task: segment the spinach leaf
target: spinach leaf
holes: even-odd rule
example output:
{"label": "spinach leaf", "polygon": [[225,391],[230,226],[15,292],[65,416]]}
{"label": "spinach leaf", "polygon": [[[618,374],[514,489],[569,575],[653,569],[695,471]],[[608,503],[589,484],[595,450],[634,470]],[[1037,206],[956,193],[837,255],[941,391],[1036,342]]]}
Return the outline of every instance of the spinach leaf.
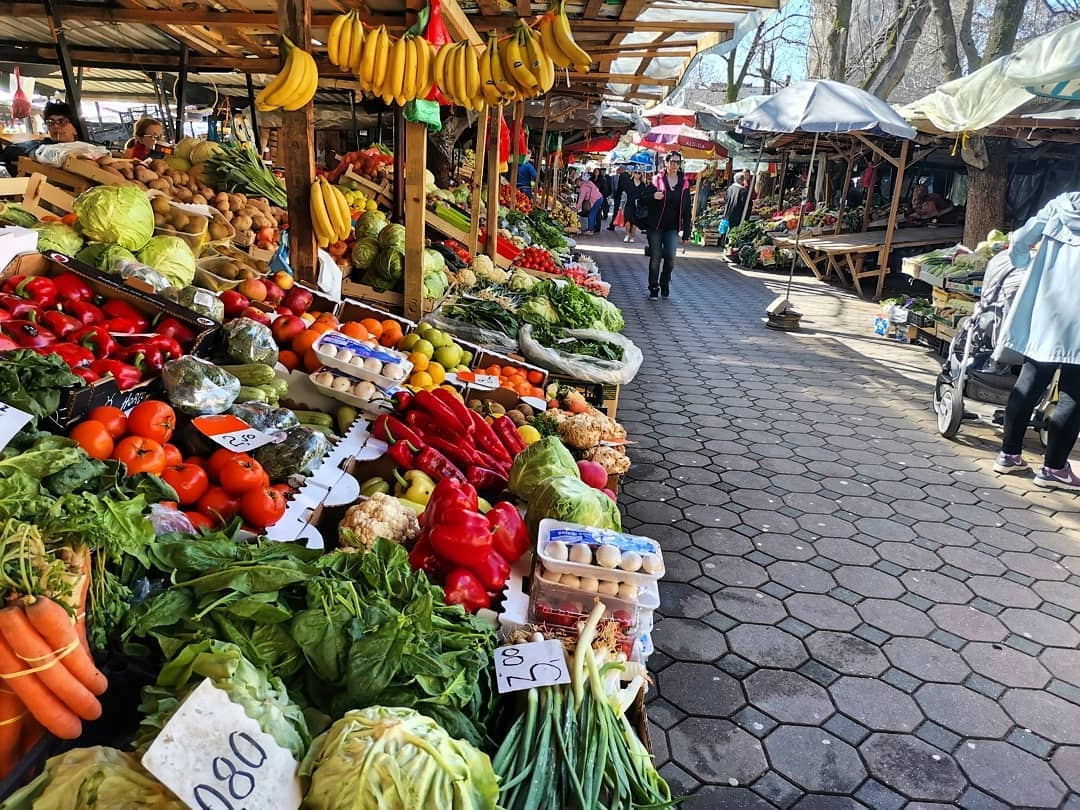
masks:
{"label": "spinach leaf", "polygon": [[0,360],[0,400],[37,418],[47,417],[57,411],[60,405],[61,391],[68,387],[86,385],[83,380],[72,373],[65,362],[56,354],[41,355],[31,350],[16,350],[5,353]]}

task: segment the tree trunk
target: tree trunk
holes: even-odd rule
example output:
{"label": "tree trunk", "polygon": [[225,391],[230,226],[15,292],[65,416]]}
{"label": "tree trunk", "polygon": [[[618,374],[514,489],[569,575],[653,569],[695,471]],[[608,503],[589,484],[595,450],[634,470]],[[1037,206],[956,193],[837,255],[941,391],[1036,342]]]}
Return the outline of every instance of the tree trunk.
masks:
{"label": "tree trunk", "polygon": [[1008,152],[1007,141],[996,138],[985,138],[988,166],[984,171],[968,165],[968,188],[964,235],[964,244],[973,248],[993,229],[1002,229],[1005,224],[1006,199],[1008,178]]}
{"label": "tree trunk", "polygon": [[467,115],[451,115],[444,119],[442,129],[437,133],[428,133],[428,167],[435,176],[436,184],[441,188],[448,188],[451,184],[451,170],[453,149],[462,134],[470,125]]}
{"label": "tree trunk", "polygon": [[864,89],[886,100],[903,78],[915,49],[921,37],[924,24],[930,13],[930,5],[924,1],[914,4],[907,4],[900,12],[901,17],[897,20],[895,34],[888,44],[888,49],[880,58],[863,85]]}
{"label": "tree trunk", "polygon": [[964,51],[967,62],[967,73],[973,72],[982,66],[982,57],[975,42],[972,26],[974,11],[974,0],[965,0],[961,18],[961,27],[959,33],[959,39]]}
{"label": "tree trunk", "polygon": [[957,43],[958,38],[951,3],[947,0],[932,0],[932,5],[939,27],[942,52],[942,64],[945,82],[959,78],[962,74]]}
{"label": "tree trunk", "polygon": [[844,81],[846,77],[846,68],[848,39],[851,21],[852,7],[852,0],[836,0],[836,11],[832,26],[827,39],[828,69],[828,78],[837,81]]}
{"label": "tree trunk", "polygon": [[1026,0],[998,0],[990,19],[986,46],[983,52],[982,63],[985,64],[1000,57],[1011,53],[1014,49],[1018,29],[1023,17]]}

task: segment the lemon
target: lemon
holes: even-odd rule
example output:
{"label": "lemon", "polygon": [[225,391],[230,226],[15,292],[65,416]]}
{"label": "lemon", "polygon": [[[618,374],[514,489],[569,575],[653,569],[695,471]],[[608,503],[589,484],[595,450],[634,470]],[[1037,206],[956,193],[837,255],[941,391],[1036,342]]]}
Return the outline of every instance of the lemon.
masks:
{"label": "lemon", "polygon": [[429,389],[434,387],[433,378],[425,371],[421,371],[419,372],[414,372],[409,379],[410,384],[425,389]]}
{"label": "lemon", "polygon": [[522,425],[517,428],[519,434],[527,446],[541,440],[541,435],[532,425]]}
{"label": "lemon", "polygon": [[446,374],[443,365],[437,362],[431,362],[428,366],[426,370],[432,381],[435,386],[441,385],[444,382]]}
{"label": "lemon", "polygon": [[413,364],[413,371],[427,371],[430,364],[430,359],[424,354],[417,352],[413,352],[408,356],[408,360]]}
{"label": "lemon", "polygon": [[366,211],[371,212],[377,211],[378,209],[377,202],[376,204],[375,200],[369,199],[366,203]]}

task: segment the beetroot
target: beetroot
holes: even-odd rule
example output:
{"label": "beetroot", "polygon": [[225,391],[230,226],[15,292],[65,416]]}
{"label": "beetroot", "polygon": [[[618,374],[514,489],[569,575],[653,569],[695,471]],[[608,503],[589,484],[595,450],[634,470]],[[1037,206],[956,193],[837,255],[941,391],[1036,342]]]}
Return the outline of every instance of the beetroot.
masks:
{"label": "beetroot", "polygon": [[606,469],[600,464],[596,462],[584,460],[579,460],[577,464],[582,481],[594,488],[601,489],[606,488],[608,475]]}

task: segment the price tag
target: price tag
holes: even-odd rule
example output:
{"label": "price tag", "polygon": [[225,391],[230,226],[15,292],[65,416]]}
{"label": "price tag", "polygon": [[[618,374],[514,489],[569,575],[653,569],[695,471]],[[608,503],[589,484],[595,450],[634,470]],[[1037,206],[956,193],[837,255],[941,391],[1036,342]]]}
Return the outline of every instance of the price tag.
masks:
{"label": "price tag", "polygon": [[207,679],[192,692],[162,730],[142,759],[143,766],[193,810],[297,810],[302,800],[297,763],[290,752],[283,748],[220,689]]}
{"label": "price tag", "polygon": [[474,377],[474,385],[481,387],[494,389],[499,387],[500,383],[499,377],[493,375],[479,374]]}
{"label": "price tag", "polygon": [[8,443],[20,429],[33,419],[32,415],[0,401],[0,449],[6,447]]}
{"label": "price tag", "polygon": [[238,452],[246,452],[276,441],[275,437],[252,427],[237,417],[227,414],[200,416],[192,420],[194,425],[205,435],[223,447]]}
{"label": "price tag", "polygon": [[507,693],[542,686],[570,683],[570,675],[562,643],[555,639],[498,647],[495,652],[495,664],[497,684],[499,693]]}

